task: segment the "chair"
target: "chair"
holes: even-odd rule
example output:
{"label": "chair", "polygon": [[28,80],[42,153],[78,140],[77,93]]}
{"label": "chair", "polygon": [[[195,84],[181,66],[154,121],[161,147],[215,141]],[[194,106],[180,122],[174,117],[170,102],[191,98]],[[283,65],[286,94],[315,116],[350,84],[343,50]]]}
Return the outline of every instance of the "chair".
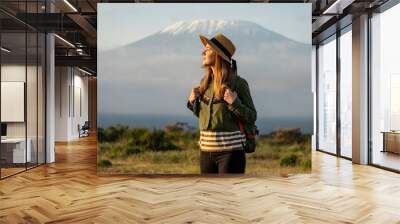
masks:
{"label": "chair", "polygon": [[90,136],[89,135],[89,130],[90,128],[89,121],[85,121],[85,122],[80,128],[80,125],[78,124],[79,138],[84,137]]}

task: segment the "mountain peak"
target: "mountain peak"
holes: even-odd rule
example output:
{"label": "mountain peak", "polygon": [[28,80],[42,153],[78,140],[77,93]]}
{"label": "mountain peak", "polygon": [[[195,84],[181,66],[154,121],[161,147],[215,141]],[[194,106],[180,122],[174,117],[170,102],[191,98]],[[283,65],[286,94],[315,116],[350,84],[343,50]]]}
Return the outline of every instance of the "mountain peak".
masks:
{"label": "mountain peak", "polygon": [[228,29],[237,27],[246,28],[246,30],[253,30],[262,29],[264,28],[255,23],[246,21],[238,20],[234,20],[212,19],[209,20],[203,19],[199,20],[187,21],[180,21],[170,25],[161,30],[160,33],[166,33],[174,35],[178,34],[187,33],[201,33],[205,35],[211,35]]}

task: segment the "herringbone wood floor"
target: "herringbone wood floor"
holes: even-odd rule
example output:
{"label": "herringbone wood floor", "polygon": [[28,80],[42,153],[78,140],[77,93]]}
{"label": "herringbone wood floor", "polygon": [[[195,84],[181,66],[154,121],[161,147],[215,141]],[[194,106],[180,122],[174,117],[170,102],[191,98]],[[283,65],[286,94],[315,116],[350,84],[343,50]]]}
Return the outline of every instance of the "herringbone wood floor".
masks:
{"label": "herringbone wood floor", "polygon": [[176,177],[170,176],[158,177],[116,176],[100,177],[96,175],[96,140],[93,137],[67,144],[56,144],[56,163],[40,167],[7,179],[0,181],[0,223],[210,223],[380,223],[400,223],[400,175],[368,166],[352,165],[351,162],[318,152],[313,152],[313,173],[309,174],[284,177],[273,176],[255,177]]}

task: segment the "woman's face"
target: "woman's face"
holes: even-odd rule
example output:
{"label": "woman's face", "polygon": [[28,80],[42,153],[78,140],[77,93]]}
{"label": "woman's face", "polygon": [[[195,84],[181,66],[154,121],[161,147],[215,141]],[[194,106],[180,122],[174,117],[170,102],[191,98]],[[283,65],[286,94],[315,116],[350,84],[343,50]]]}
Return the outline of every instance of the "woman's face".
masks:
{"label": "woman's face", "polygon": [[216,54],[214,50],[213,50],[209,44],[206,44],[206,45],[202,53],[202,60],[203,66],[210,66],[214,65],[215,61]]}

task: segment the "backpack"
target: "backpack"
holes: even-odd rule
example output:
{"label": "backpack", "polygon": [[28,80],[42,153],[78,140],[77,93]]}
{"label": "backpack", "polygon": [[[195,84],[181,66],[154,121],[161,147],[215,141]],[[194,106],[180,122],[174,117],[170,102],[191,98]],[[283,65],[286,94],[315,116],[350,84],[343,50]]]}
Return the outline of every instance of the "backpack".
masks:
{"label": "backpack", "polygon": [[[246,140],[244,144],[243,143],[244,151],[247,153],[251,153],[255,152],[256,146],[256,138],[259,134],[259,131],[255,123],[248,123],[242,122],[236,115],[237,120],[241,133],[245,134],[246,138]],[[232,89],[237,92],[237,96],[240,100],[239,94],[240,95],[235,85],[231,86],[235,88]],[[237,82],[238,77],[237,76],[235,81],[234,79],[234,84],[238,83]]]}

